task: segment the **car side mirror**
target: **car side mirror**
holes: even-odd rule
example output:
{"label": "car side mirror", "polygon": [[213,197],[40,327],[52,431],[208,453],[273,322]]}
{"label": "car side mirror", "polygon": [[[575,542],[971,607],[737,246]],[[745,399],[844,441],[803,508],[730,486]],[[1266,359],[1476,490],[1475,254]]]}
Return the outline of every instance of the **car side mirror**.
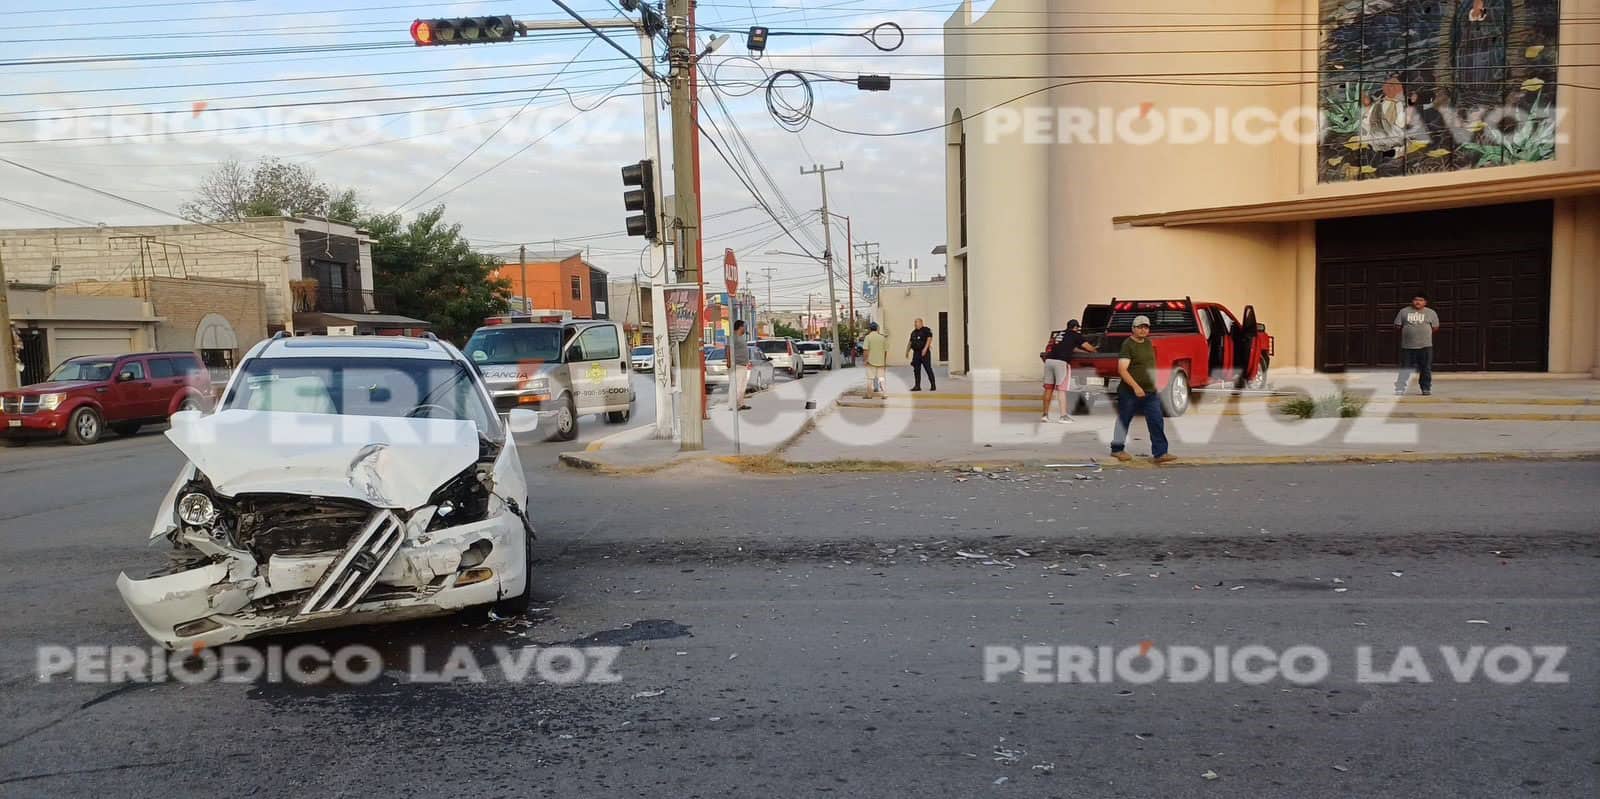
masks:
{"label": "car side mirror", "polygon": [[125,370],[118,374],[116,382],[129,382],[135,379],[134,373],[130,370]]}
{"label": "car side mirror", "polygon": [[512,433],[530,433],[537,429],[539,420],[538,413],[530,409],[524,408],[513,408],[507,413],[508,425]]}

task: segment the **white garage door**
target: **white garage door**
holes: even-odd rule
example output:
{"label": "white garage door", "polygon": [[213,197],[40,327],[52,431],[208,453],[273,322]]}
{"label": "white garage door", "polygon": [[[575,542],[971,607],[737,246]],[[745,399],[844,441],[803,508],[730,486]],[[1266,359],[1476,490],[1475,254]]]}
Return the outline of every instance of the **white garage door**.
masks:
{"label": "white garage door", "polygon": [[53,366],[71,358],[90,355],[119,355],[133,351],[131,331],[126,330],[84,329],[57,329],[49,355]]}

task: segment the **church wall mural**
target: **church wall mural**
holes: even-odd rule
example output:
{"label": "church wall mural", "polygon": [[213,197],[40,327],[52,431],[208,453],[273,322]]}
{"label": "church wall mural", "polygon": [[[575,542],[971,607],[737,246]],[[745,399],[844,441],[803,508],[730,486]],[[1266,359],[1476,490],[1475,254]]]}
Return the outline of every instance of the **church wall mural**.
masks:
{"label": "church wall mural", "polygon": [[1556,153],[1557,56],[1560,21],[1558,0],[1322,0],[1320,79],[1321,132],[1319,182],[1335,182],[1472,169],[1552,160]]}

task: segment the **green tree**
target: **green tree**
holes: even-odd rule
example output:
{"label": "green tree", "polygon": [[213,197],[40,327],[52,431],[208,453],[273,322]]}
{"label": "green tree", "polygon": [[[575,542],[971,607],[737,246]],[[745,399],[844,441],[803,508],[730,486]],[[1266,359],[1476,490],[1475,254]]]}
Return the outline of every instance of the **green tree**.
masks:
{"label": "green tree", "polygon": [[805,337],[802,331],[797,328],[788,325],[782,322],[774,321],[774,336],[778,338],[793,338],[802,341]]}
{"label": "green tree", "polygon": [[445,207],[440,204],[405,223],[399,214],[374,215],[361,220],[361,226],[373,236],[374,285],[381,291],[393,292],[399,313],[429,321],[439,336],[461,342],[487,317],[508,312],[511,281],[491,275],[500,260],[475,252],[461,233],[461,225],[443,222]]}

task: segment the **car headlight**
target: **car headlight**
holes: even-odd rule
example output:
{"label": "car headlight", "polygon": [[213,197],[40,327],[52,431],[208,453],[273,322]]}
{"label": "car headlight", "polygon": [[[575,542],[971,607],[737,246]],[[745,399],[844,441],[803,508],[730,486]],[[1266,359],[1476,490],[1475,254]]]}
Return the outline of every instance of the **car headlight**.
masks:
{"label": "car headlight", "polygon": [[537,393],[548,393],[549,383],[547,378],[540,377],[527,379],[522,386],[523,390],[530,391]]}
{"label": "car headlight", "polygon": [[188,492],[179,497],[177,504],[177,514],[181,521],[190,526],[201,527],[208,525],[217,518],[217,510],[211,498],[202,492]]}
{"label": "car headlight", "polygon": [[39,407],[43,410],[52,411],[58,408],[64,401],[67,395],[64,393],[47,393],[41,395]]}

